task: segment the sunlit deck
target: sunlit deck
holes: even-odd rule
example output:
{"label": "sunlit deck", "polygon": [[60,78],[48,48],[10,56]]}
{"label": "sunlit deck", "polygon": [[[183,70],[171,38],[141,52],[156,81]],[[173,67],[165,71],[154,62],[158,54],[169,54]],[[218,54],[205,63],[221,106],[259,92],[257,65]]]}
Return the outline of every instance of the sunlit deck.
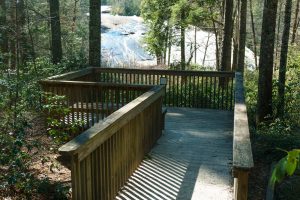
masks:
{"label": "sunlit deck", "polygon": [[116,199],[177,199],[184,200],[193,199],[197,200],[216,199],[224,200],[229,199],[233,199],[233,178],[231,172],[232,163],[233,119],[233,112],[207,109],[173,108],[168,108],[166,119],[165,131],[152,150],[123,188]]}
{"label": "sunlit deck", "polygon": [[[73,199],[101,199],[105,200],[118,199],[193,199],[197,200],[216,199],[224,200],[228,199],[247,200],[249,170],[253,167],[253,162],[246,106],[244,99],[243,78],[241,73],[223,72],[126,69],[100,68],[88,68],[83,70],[52,77],[41,81],[44,90],[50,94],[64,95],[67,99],[57,104],[68,106],[70,114],[61,118],[67,122],[73,122],[79,119],[83,122],[82,128],[83,132],[73,139],[59,148],[59,152],[70,160]],[[165,120],[163,107],[169,107]],[[164,123],[166,129],[162,132]]]}

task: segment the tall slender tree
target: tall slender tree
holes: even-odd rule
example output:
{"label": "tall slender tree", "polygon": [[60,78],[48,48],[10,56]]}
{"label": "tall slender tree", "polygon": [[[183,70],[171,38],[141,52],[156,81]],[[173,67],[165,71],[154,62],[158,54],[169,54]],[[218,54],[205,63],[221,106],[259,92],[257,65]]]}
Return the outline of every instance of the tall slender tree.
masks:
{"label": "tall slender tree", "polygon": [[290,31],[291,15],[292,4],[292,0],[287,0],[286,2],[285,11],[284,24],[284,28],[282,36],[281,52],[280,57],[279,75],[278,94],[278,100],[277,110],[279,118],[284,116],[285,100],[285,90],[286,70],[287,60],[288,48]]}
{"label": "tall slender tree", "polygon": [[185,50],[185,31],[186,27],[184,26],[186,26],[184,22],[186,18],[186,11],[183,9],[182,8],[181,15],[180,32],[180,36],[181,40],[180,38],[181,54],[181,63],[180,61],[181,66],[181,70],[185,70],[186,63]]}
{"label": "tall slender tree", "polygon": [[252,35],[253,45],[255,60],[255,65],[256,69],[258,67],[257,56],[257,45],[256,36],[255,25],[254,20],[253,9],[252,0],[249,0],[250,13],[251,19],[251,23]]}
{"label": "tall slender tree", "polygon": [[275,36],[276,20],[278,0],[265,0],[264,3],[263,17],[262,28],[261,43],[259,65],[259,72],[258,91],[258,95],[257,110],[256,119],[257,123],[267,120],[272,114],[272,78],[273,74],[274,54],[274,46]]}
{"label": "tall slender tree", "polygon": [[221,65],[221,71],[227,71],[231,70],[231,58],[232,44],[232,40],[233,22],[232,18],[233,12],[233,0],[226,0],[226,3],[225,8],[226,6],[225,13],[225,20],[224,33],[222,50]]}
{"label": "tall slender tree", "polygon": [[299,21],[299,14],[300,0],[297,0],[296,8],[295,13],[294,23],[293,26],[292,37],[291,42],[292,44],[295,43],[296,35],[298,27]]}
{"label": "tall slender tree", "polygon": [[51,44],[52,62],[55,64],[61,62],[62,56],[62,52],[61,33],[60,17],[59,8],[59,0],[49,0],[50,10],[50,14],[51,34]]}
{"label": "tall slender tree", "polygon": [[239,43],[238,60],[238,71],[242,72],[244,71],[245,55],[246,36],[247,32],[246,32],[247,14],[247,0],[241,0],[241,4],[240,21],[240,32]]}
{"label": "tall slender tree", "polygon": [[90,13],[89,28],[89,63],[91,66],[100,67],[101,57],[100,46],[101,48],[101,37],[100,26],[101,22],[100,7],[100,1],[98,0],[90,0],[90,5],[89,9]]}
{"label": "tall slender tree", "polygon": [[1,0],[0,3],[0,53],[2,54],[1,57],[3,58],[3,62],[6,63],[7,59],[5,54],[8,53],[8,43],[7,34],[7,30],[6,25],[7,27],[6,11],[7,7],[6,6],[6,2],[5,0]]}

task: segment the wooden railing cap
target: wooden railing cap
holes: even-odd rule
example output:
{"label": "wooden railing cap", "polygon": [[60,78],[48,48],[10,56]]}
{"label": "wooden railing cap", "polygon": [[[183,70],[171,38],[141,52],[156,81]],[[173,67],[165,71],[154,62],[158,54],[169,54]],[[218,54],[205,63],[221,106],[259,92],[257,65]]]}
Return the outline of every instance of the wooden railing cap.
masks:
{"label": "wooden railing cap", "polygon": [[133,118],[140,113],[140,111],[144,109],[152,103],[163,95],[165,91],[163,86],[156,86],[150,90],[121,108],[110,115],[105,119],[96,124],[92,127],[85,131],[75,138],[69,142],[59,148],[59,152],[64,155],[72,155],[78,153],[79,160],[83,159],[87,155],[100,145],[106,141],[113,134],[124,124]]}
{"label": "wooden railing cap", "polygon": [[253,159],[251,144],[247,112],[245,101],[244,93],[243,78],[242,74],[238,72],[235,78],[236,84],[235,97],[234,118],[234,122],[233,145],[233,166],[234,170],[250,170],[254,166]]}
{"label": "wooden railing cap", "polygon": [[89,67],[84,69],[79,70],[66,73],[58,75],[52,76],[42,80],[42,81],[45,80],[71,80],[82,76],[87,75],[93,72],[94,68],[93,67]]}

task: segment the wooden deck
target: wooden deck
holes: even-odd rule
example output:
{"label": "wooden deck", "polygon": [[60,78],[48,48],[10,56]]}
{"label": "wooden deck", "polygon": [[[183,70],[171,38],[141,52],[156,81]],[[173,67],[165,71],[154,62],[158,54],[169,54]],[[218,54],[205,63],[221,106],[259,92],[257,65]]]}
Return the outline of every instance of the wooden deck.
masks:
{"label": "wooden deck", "polygon": [[142,163],[120,192],[116,199],[120,200],[127,199],[173,199],[186,200],[190,199],[199,200],[208,200],[215,199],[226,200],[233,199],[233,180],[231,172],[232,165],[233,117],[233,112],[207,109],[173,108],[168,108],[164,133],[147,157]]}

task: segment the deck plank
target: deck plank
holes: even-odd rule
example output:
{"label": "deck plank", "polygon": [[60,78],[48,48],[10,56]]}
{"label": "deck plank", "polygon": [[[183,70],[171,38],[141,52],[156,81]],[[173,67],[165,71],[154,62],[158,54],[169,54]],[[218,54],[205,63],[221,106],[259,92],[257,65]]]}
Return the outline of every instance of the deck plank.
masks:
{"label": "deck plank", "polygon": [[232,187],[233,179],[231,175],[232,159],[232,146],[233,112],[207,109],[173,108],[168,108],[164,133],[155,146],[133,175],[119,193],[116,199],[153,199],[204,200],[229,200],[233,199]]}

